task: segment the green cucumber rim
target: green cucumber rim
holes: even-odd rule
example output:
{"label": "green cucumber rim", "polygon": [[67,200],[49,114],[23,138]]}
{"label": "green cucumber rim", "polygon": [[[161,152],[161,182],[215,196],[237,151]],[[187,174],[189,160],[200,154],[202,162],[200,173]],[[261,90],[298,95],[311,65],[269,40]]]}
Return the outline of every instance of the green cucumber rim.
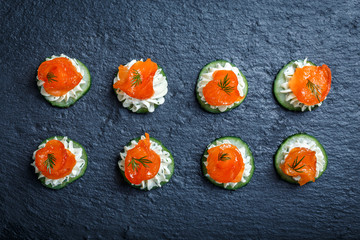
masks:
{"label": "green cucumber rim", "polygon": [[[287,95],[287,93],[281,93],[282,89],[281,84],[285,83],[285,79],[284,74],[285,71],[289,66],[294,65],[295,62],[300,61],[306,61],[302,59],[298,59],[300,60],[293,60],[284,65],[279,71],[275,78],[273,85],[273,93],[278,103],[284,108],[291,111],[299,112],[303,112],[301,108],[302,107],[295,107],[287,101],[285,100]],[[314,66],[317,66],[312,62],[307,60],[306,62]],[[319,106],[315,105],[311,110],[315,110]],[[307,107],[304,111],[309,111]]]}
{"label": "green cucumber rim", "polygon": [[316,180],[321,177],[327,168],[328,162],[328,157],[326,152],[323,146],[322,145],[315,137],[305,133],[298,133],[292,135],[288,137],[281,143],[274,156],[274,166],[276,171],[281,179],[290,183],[295,184],[299,184],[298,181],[294,180],[293,178],[289,176],[284,173],[283,172],[280,167],[282,158],[281,160],[280,154],[282,153],[282,149],[287,142],[293,139],[298,138],[305,138],[315,142],[316,146],[318,146],[324,155],[325,165],[322,171],[319,172],[319,176],[314,179]]}
{"label": "green cucumber rim", "polygon": [[[77,148],[82,148],[82,154],[81,158],[85,160],[85,164],[78,175],[74,177],[70,177],[67,181],[66,179],[62,184],[55,186],[50,185],[52,184],[46,184],[45,181],[46,177],[44,176],[38,179],[41,181],[42,185],[46,186],[48,188],[56,190],[63,188],[69,184],[73,182],[83,176],[86,171],[88,163],[88,159],[87,154],[84,147],[82,145],[75,141],[67,137],[68,142],[71,141],[73,142],[73,146]],[[44,140],[39,146],[55,138],[58,138],[56,139],[61,140],[66,137],[64,136],[54,136]],[[37,174],[36,172],[37,177],[41,176],[39,171]]]}
{"label": "green cucumber rim", "polygon": [[[125,107],[123,108],[127,108],[130,112],[135,113],[143,114],[145,113],[149,113],[148,109],[144,107],[141,108],[136,111],[135,112],[130,109],[135,105],[131,104],[129,107]],[[157,64],[159,70],[160,68],[161,70],[160,74],[162,74],[166,79],[167,80],[166,74],[165,73],[161,67]],[[114,92],[115,92],[116,96],[118,96],[117,89],[113,88]],[[155,104],[154,105],[154,110],[159,106],[161,105]],[[119,101],[121,104],[123,106],[123,102],[126,100]],[[118,71],[116,75],[117,77],[118,75]]]}
{"label": "green cucumber rim", "polygon": [[[222,113],[227,112],[237,107],[244,101],[247,96],[248,92],[248,84],[247,80],[245,76],[240,69],[236,67],[233,63],[230,62],[225,60],[220,59],[211,62],[205,65],[201,70],[198,76],[198,77],[195,89],[196,97],[201,107],[205,110],[212,113]],[[200,95],[198,91],[198,87],[197,86],[200,80],[201,75],[208,71],[210,67],[214,67],[217,63],[223,64],[228,63],[232,66],[237,68],[239,71],[244,81],[245,85],[245,95],[243,99],[238,103],[234,104],[234,106],[230,108],[229,108],[222,112],[218,109],[217,108],[213,109],[209,104],[202,100]]]}
{"label": "green cucumber rim", "polygon": [[[254,174],[255,168],[254,158],[252,153],[247,143],[242,140],[241,138],[233,136],[224,136],[226,137],[221,137],[214,140],[207,146],[201,159],[201,165],[204,177],[205,177],[213,184],[219,187],[229,190],[235,190],[239,188],[243,187],[249,183],[252,178],[253,174]],[[208,159],[204,156],[208,154],[208,149],[211,144],[215,144],[217,140],[218,141],[222,141],[223,140],[227,140],[237,147],[241,146],[244,147],[247,155],[250,156],[250,163],[252,167],[251,171],[249,176],[245,178],[246,182],[239,182],[233,187],[229,185],[226,188],[224,183],[219,183],[217,182],[209,176],[207,176],[207,170],[205,164],[204,164],[207,160]]]}
{"label": "green cucumber rim", "polygon": [[[144,191],[148,191],[162,187],[164,185],[169,182],[172,177],[174,172],[175,164],[174,159],[170,151],[164,146],[162,142],[152,137],[150,137],[150,140],[154,142],[155,142],[161,146],[162,150],[168,152],[170,156],[170,158],[172,162],[169,166],[170,174],[165,174],[166,178],[169,181],[162,181],[160,182],[160,186],[154,186],[153,188],[149,189],[145,188],[143,189],[141,188],[141,184],[139,185],[132,184],[126,177],[125,174],[125,172],[119,167],[121,173],[125,181],[126,182],[132,187]],[[141,137],[137,137],[137,138],[131,140],[125,145],[126,147],[131,146],[131,142],[133,141],[140,142],[138,141],[142,138]],[[120,156],[118,163],[122,160]]]}
{"label": "green cucumber rim", "polygon": [[[60,102],[52,101],[48,99],[44,96],[42,95],[45,99],[48,102],[53,106],[61,108],[67,108],[73,105],[74,104],[89,91],[90,88],[92,83],[90,73],[87,67],[80,61],[76,59],[74,59],[84,71],[84,74],[83,79],[85,80],[85,84],[84,87],[81,87],[83,91],[79,92],[76,93],[76,98],[70,97],[69,100],[63,100]],[[41,91],[41,86],[38,86],[39,90]]]}

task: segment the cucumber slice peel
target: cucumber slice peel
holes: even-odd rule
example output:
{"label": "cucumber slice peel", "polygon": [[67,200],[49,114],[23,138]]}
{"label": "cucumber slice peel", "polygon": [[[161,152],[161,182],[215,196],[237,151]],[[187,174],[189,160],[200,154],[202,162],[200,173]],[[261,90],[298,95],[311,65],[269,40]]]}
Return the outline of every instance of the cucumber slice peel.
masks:
{"label": "cucumber slice peel", "polygon": [[[297,107],[293,106],[290,102],[286,100],[287,93],[282,93],[280,92],[284,89],[280,86],[286,82],[285,74],[284,73],[287,68],[292,66],[296,68],[295,62],[300,61],[304,62],[304,60],[293,60],[286,64],[278,73],[275,79],[273,87],[273,92],[276,99],[281,106],[289,110],[301,112],[302,111],[301,107]],[[317,66],[315,64],[308,60],[305,62],[313,66]],[[312,109],[313,110],[317,108],[319,106],[315,105]],[[308,111],[307,107],[305,111]]]}
{"label": "cucumber slice peel", "polygon": [[[39,179],[43,185],[49,188],[57,190],[63,188],[70,183],[74,182],[74,181],[83,176],[87,168],[88,162],[87,154],[83,146],[77,142],[67,138],[68,142],[72,141],[73,143],[74,148],[82,148],[82,154],[81,158],[85,160],[85,164],[82,168],[80,172],[77,176],[73,177],[71,177],[67,180],[65,180],[62,184],[55,186],[50,185],[52,184],[46,184],[45,181],[46,180],[44,176]],[[61,140],[65,137],[63,136],[53,136],[55,137],[51,137],[43,141],[40,145],[45,143],[53,139]],[[40,172],[38,173],[36,173],[38,178],[39,178],[40,174]]]}
{"label": "cucumber slice peel", "polygon": [[[158,140],[152,137],[150,137],[150,140],[160,145],[162,149],[162,151],[165,151],[169,153],[169,156],[171,160],[171,164],[168,165],[168,169],[170,170],[170,174],[165,174],[165,176],[168,181],[162,181],[160,182],[160,186],[161,188],[164,184],[168,183],[172,176],[174,172],[174,165],[175,167],[174,159],[172,155],[168,149]],[[155,186],[150,189],[150,190],[146,188],[141,188],[141,185],[136,185],[132,183],[126,178],[125,173],[119,166],[119,168],[121,173],[123,177],[128,184],[134,188],[146,191],[149,191],[154,189],[159,188],[159,186]],[[127,147],[131,146],[133,144],[130,142],[134,141],[139,142],[139,140],[142,138],[138,137],[130,141],[126,146]],[[121,156],[119,162],[119,164],[121,160]]]}
{"label": "cucumber slice peel", "polygon": [[[79,100],[80,98],[86,94],[89,90],[91,86],[91,77],[90,73],[88,69],[83,63],[76,59],[74,59],[79,65],[80,67],[84,72],[83,80],[86,82],[80,85],[82,91],[78,91],[75,98],[71,97],[67,100],[65,100],[65,99],[59,102],[55,101],[53,101],[44,96],[44,97],[51,105],[56,107],[65,108],[69,107]],[[40,85],[39,90],[41,90],[41,86]]]}
{"label": "cucumber slice peel", "polygon": [[[195,90],[197,99],[201,107],[205,110],[212,113],[222,113],[219,109],[215,108],[211,108],[211,106],[207,102],[202,100],[198,90],[197,86],[200,81],[200,77],[204,74],[209,72],[210,68],[214,68],[219,64],[223,66],[228,62],[231,66],[236,67],[234,64],[229,62],[225,60],[220,59],[209,63],[203,67],[199,74]],[[244,93],[244,98],[240,101],[230,108],[229,108],[222,112],[226,112],[231,110],[239,106],[245,99],[247,95],[248,91],[248,83],[246,78],[243,73],[239,70],[240,73],[243,79],[245,84]]]}
{"label": "cucumber slice peel", "polygon": [[[202,170],[204,175],[210,182],[219,187],[230,190],[235,190],[244,186],[248,184],[250,181],[253,175],[255,168],[254,159],[251,151],[249,147],[244,141],[237,137],[231,136],[228,136],[224,137],[218,138],[211,142],[206,149],[202,157],[201,162]],[[207,162],[207,157],[206,159],[205,155],[208,155],[208,149],[212,144],[215,145],[217,141],[223,141],[225,140],[229,141],[232,145],[233,145],[239,148],[244,146],[245,150],[245,154],[250,157],[251,170],[249,176],[245,177],[245,182],[239,182],[235,185],[233,186],[229,185],[225,186],[227,184],[221,183],[220,183],[211,178],[207,173],[207,169],[205,165],[205,162]]]}
{"label": "cucumber slice peel", "polygon": [[324,168],[319,172],[319,176],[315,178],[315,180],[317,179],[323,174],[327,167],[328,162],[328,158],[326,152],[324,148],[316,138],[310,135],[303,133],[299,133],[291,136],[285,139],[280,146],[277,151],[274,157],[274,164],[275,168],[281,179],[282,179],[290,183],[296,184],[300,184],[290,176],[286,175],[280,168],[281,163],[282,159],[283,161],[282,154],[285,150],[286,145],[291,141],[293,141],[297,139],[298,138],[306,139],[306,140],[314,142],[317,147],[319,147],[324,157],[325,163]]}

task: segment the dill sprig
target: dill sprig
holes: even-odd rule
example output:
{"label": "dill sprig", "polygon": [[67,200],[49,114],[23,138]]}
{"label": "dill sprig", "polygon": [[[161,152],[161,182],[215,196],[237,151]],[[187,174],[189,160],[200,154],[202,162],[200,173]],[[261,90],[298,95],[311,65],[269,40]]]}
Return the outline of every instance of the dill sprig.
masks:
{"label": "dill sprig", "polygon": [[138,169],[140,166],[141,163],[145,168],[149,168],[150,167],[146,164],[152,163],[152,161],[145,158],[148,156],[144,156],[138,159],[133,157],[128,165],[128,166],[131,165],[133,171],[138,171]]}
{"label": "dill sprig", "polygon": [[230,77],[229,79],[228,75],[227,73],[223,80],[220,80],[219,84],[218,82],[218,86],[227,94],[230,95],[230,94],[234,89],[234,87],[233,86],[229,86],[230,82]]}
{"label": "dill sprig", "polygon": [[46,76],[48,81],[48,83],[57,82],[56,77],[53,72],[48,72]]}
{"label": "dill sprig", "polygon": [[308,81],[306,85],[307,89],[308,87],[312,93],[317,99],[319,102],[320,104],[319,95],[321,95],[321,87],[318,85],[312,82],[308,79]]}
{"label": "dill sprig", "polygon": [[44,164],[47,168],[47,170],[50,174],[51,172],[51,168],[52,170],[54,166],[56,161],[56,158],[55,158],[53,153],[51,153],[47,155],[47,159],[44,163]]}
{"label": "dill sprig", "polygon": [[232,159],[229,157],[228,158],[228,153],[226,153],[220,152],[218,156],[218,161],[224,161]]}
{"label": "dill sprig", "polygon": [[305,168],[305,164],[299,167],[298,167],[300,163],[301,163],[305,156],[302,157],[300,161],[298,161],[298,155],[295,160],[291,166],[289,164],[287,165],[295,171],[299,173],[303,173],[304,172],[299,170],[302,169],[304,166]]}
{"label": "dill sprig", "polygon": [[141,74],[137,71],[139,70],[133,69],[133,74],[134,74],[132,79],[131,82],[131,86],[135,86],[135,87],[142,83]]}

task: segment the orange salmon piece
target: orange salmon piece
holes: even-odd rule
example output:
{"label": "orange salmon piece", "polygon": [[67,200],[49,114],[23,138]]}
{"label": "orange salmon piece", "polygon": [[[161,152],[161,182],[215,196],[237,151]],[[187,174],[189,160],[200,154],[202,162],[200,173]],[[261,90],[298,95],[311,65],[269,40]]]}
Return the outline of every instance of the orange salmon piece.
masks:
{"label": "orange salmon piece", "polygon": [[150,179],[154,177],[159,172],[161,160],[160,157],[157,153],[150,149],[150,141],[149,134],[145,132],[145,139],[139,141],[137,145],[132,149],[128,151],[125,160],[125,175],[128,181],[132,183],[137,185],[141,183],[142,181]]}
{"label": "orange salmon piece", "polygon": [[46,92],[54,96],[62,96],[71,90],[76,86],[77,86],[83,77],[76,69],[74,65],[72,64],[70,60],[64,57],[60,57],[47,61],[43,62],[39,67],[38,72],[38,79],[44,82],[43,86]]}
{"label": "orange salmon piece", "polygon": [[293,76],[289,82],[289,86],[292,91],[298,100],[302,103],[309,106],[317,104],[321,102],[325,99],[329,92],[331,87],[331,72],[330,68],[326,65],[320,66],[307,66],[300,68],[296,68]]}
{"label": "orange salmon piece", "polygon": [[299,181],[300,187],[310,181],[315,182],[316,168],[316,157],[315,154],[317,153],[306,148],[302,148],[296,147],[291,150],[285,159],[285,162],[280,167],[283,172],[287,175],[292,177],[296,177],[300,176],[301,178]]}
{"label": "orange salmon piece", "polygon": [[153,96],[154,92],[153,85],[153,79],[156,72],[158,68],[157,64],[151,61],[151,59],[147,59],[145,62],[139,61],[132,65],[129,70],[126,66],[120,65],[118,74],[119,80],[112,86],[116,89],[120,89],[121,90],[131,97],[142,100],[147,99]]}
{"label": "orange salmon piece", "polygon": [[233,71],[229,70],[218,70],[213,73],[213,78],[203,89],[203,94],[206,101],[209,105],[215,106],[230,105],[237,101],[239,101],[244,97],[241,97],[239,92],[237,88],[238,84],[238,79],[236,75]]}
{"label": "orange salmon piece", "polygon": [[207,167],[206,165],[207,172],[212,179],[218,182],[223,183],[234,182],[238,182],[241,180],[245,167],[242,156],[237,147],[231,144],[223,144],[212,148],[208,150]]}
{"label": "orange salmon piece", "polygon": [[75,155],[65,148],[63,143],[60,141],[54,139],[47,142],[44,148],[38,150],[35,155],[35,165],[44,176],[50,179],[59,179],[64,177],[70,174],[72,170],[76,163]]}

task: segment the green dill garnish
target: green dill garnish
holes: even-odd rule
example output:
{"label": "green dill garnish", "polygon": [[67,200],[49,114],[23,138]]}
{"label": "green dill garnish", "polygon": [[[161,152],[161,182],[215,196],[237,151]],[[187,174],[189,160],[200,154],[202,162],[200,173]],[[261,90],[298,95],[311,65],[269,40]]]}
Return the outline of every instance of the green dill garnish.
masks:
{"label": "green dill garnish", "polygon": [[50,174],[51,173],[51,169],[53,169],[53,167],[55,164],[56,158],[55,158],[53,153],[51,153],[47,155],[47,159],[44,163],[44,164],[47,168],[47,170]]}
{"label": "green dill garnish", "polygon": [[305,156],[302,157],[300,161],[298,161],[298,155],[292,165],[291,167],[289,164],[287,165],[295,171],[299,173],[303,173],[304,172],[299,170],[301,169],[306,166],[305,165],[305,164],[300,167],[298,167],[298,166],[304,158]]}
{"label": "green dill garnish", "polygon": [[224,161],[232,159],[229,157],[228,158],[228,153],[226,153],[220,152],[218,156],[218,161]]}
{"label": "green dill garnish", "polygon": [[148,164],[153,162],[145,158],[148,156],[144,156],[138,159],[133,157],[128,165],[128,166],[130,165],[132,166],[132,170],[134,171],[138,171],[138,169],[140,166],[141,163],[145,168],[149,168],[150,167],[146,164]]}
{"label": "green dill garnish", "polygon": [[312,93],[317,99],[319,102],[320,104],[319,95],[321,95],[321,87],[319,85],[315,84],[308,79],[307,79],[308,81],[306,85],[307,89],[308,87]]}
{"label": "green dill garnish", "polygon": [[234,87],[233,86],[229,86],[230,82],[230,80],[228,76],[228,75],[227,73],[223,80],[220,80],[219,84],[218,82],[218,86],[227,94],[230,95],[230,94],[234,89]]}
{"label": "green dill garnish", "polygon": [[46,78],[47,76],[48,83],[57,82],[56,77],[53,72],[49,72],[48,74],[47,72]]}
{"label": "green dill garnish", "polygon": [[131,86],[135,86],[135,87],[142,83],[141,75],[137,70],[133,69],[133,74],[134,74],[132,79],[131,82]]}

